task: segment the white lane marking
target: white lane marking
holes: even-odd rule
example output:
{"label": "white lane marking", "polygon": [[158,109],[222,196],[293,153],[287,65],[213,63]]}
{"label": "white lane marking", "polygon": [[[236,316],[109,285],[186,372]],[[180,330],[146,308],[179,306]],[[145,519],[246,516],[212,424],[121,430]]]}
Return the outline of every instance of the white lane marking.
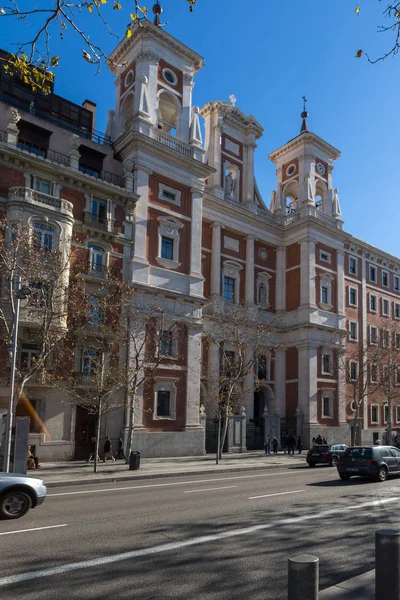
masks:
{"label": "white lane marking", "polygon": [[227,481],[239,479],[262,477],[268,477],[282,475],[292,475],[292,471],[286,471],[288,472],[273,473],[243,476],[235,477],[217,478],[201,480],[172,482],[168,483],[152,484],[137,486],[128,486],[117,488],[107,488],[95,490],[89,490],[57,493],[47,494],[47,498],[51,497],[86,494],[105,492],[111,492],[128,490],[132,490],[161,487],[176,486],[188,485],[221,481]]}
{"label": "white lane marking", "polygon": [[206,489],[194,490],[185,491],[183,492],[184,494],[202,492],[213,491],[218,490],[229,489],[239,487],[237,486],[223,486],[225,487],[210,488]]}
{"label": "white lane marking", "polygon": [[304,490],[293,490],[295,491],[290,491],[278,493],[276,493],[264,495],[252,497],[249,497],[248,500],[252,500],[261,498],[265,498],[269,497],[285,495],[290,494],[300,493],[306,491]]}
{"label": "white lane marking", "polygon": [[256,533],[256,532],[269,530],[285,526],[337,515],[374,507],[379,508],[392,503],[400,503],[400,498],[398,496],[354,505],[341,508],[335,508],[318,513],[299,516],[282,520],[229,531],[190,539],[138,550],[130,551],[110,556],[106,556],[79,562],[71,563],[45,569],[16,574],[0,578],[0,587],[31,580],[58,575],[73,571],[96,567],[125,560],[142,557],[183,548]]}
{"label": "white lane marking", "polygon": [[0,536],[16,534],[42,530],[58,528],[67,526],[67,524],[61,524],[59,525],[47,526],[28,529],[12,531],[4,532],[0,532]]}

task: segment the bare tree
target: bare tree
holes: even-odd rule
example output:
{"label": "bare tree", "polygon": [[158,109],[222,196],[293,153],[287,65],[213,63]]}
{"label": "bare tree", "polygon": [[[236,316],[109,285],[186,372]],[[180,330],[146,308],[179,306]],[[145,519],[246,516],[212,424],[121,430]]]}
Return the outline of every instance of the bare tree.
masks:
{"label": "bare tree", "polygon": [[218,424],[218,437],[216,459],[217,465],[221,458],[228,428],[229,418],[240,406],[246,393],[246,380],[248,376],[252,376],[257,387],[256,366],[260,356],[271,353],[276,345],[276,341],[272,334],[274,330],[272,324],[262,324],[257,311],[241,306],[231,306],[226,312],[214,316],[209,322],[204,335],[204,339],[210,352],[213,346],[219,357],[215,364],[211,365],[207,373],[207,400],[213,407]]}
{"label": "bare tree", "polygon": [[[384,60],[390,56],[395,56],[399,52],[400,46],[400,1],[396,1],[390,2],[384,2],[383,16],[387,24],[378,26],[378,32],[391,34],[392,38],[392,42],[389,46],[388,50],[376,58],[372,58],[369,54],[361,49],[358,50],[356,54],[356,58],[361,58],[365,54],[369,62],[374,64]],[[355,11],[358,16],[362,13],[362,0],[356,4]],[[382,0],[376,0],[380,2]]]}

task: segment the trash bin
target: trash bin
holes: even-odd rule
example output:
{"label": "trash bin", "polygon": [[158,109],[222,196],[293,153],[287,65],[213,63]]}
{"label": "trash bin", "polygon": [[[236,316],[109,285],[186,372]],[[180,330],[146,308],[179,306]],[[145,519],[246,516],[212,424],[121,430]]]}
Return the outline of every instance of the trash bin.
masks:
{"label": "trash bin", "polygon": [[140,452],[138,451],[133,451],[130,453],[129,466],[129,470],[138,470],[140,467]]}

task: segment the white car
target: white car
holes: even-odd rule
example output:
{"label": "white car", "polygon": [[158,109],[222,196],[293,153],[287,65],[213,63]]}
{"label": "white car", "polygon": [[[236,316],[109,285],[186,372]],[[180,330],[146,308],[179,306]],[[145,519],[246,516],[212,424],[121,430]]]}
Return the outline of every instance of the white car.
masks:
{"label": "white car", "polygon": [[40,479],[20,474],[16,474],[0,472],[0,519],[16,519],[25,515],[30,508],[34,508],[43,503],[47,493],[47,489],[43,481]]}

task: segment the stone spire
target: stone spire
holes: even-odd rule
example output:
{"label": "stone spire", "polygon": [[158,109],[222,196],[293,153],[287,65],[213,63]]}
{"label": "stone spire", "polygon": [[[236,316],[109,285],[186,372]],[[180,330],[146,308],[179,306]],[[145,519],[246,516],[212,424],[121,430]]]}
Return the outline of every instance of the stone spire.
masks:
{"label": "stone spire", "polygon": [[301,130],[300,133],[307,132],[308,132],[307,118],[309,115],[306,109],[306,106],[307,100],[305,96],[302,97],[304,103],[303,110],[301,114],[302,122]]}

